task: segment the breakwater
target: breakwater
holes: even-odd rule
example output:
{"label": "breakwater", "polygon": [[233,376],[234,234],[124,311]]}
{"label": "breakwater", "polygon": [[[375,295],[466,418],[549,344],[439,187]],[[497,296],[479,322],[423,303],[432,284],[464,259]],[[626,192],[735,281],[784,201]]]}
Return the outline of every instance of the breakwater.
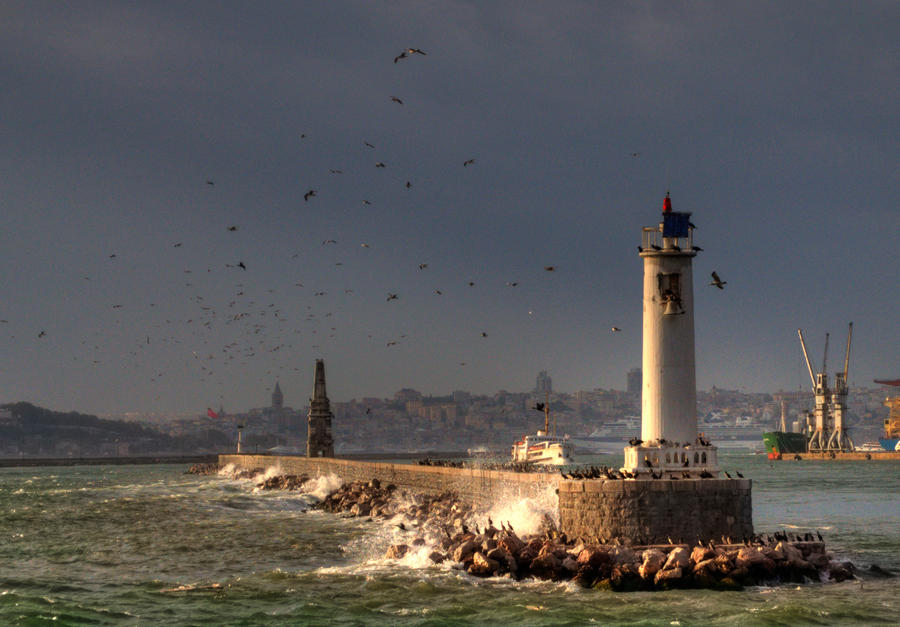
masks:
{"label": "breakwater", "polygon": [[463,501],[478,505],[483,505],[505,499],[541,498],[558,487],[560,475],[548,473],[524,473],[476,468],[462,468],[389,463],[329,458],[310,458],[298,456],[220,455],[218,459],[220,466],[233,465],[236,469],[245,470],[275,468],[279,474],[307,475],[312,477],[333,474],[348,482],[358,481],[367,482],[374,479],[416,492],[435,494],[452,491]]}
{"label": "breakwater", "polygon": [[291,456],[219,455],[219,464],[223,467],[230,465],[237,470],[274,469],[277,474],[316,476],[334,474],[346,482],[367,482],[373,479],[421,494],[453,493],[460,501],[483,507],[502,501],[529,499],[553,501],[560,530],[571,537],[596,538],[619,538],[637,543],[658,543],[689,542],[730,537],[737,540],[753,537],[751,489],[750,479],[647,480],[643,481],[590,479],[578,480],[564,479],[561,474],[520,472],[475,468],[382,463],[340,459]]}
{"label": "breakwater", "polygon": [[217,454],[205,454],[203,455],[172,455],[138,456],[94,457],[40,458],[0,458],[0,467],[27,467],[60,466],[101,465],[134,465],[159,464],[210,463],[217,461]]}
{"label": "breakwater", "polygon": [[[452,492],[428,495],[408,492],[394,484],[382,484],[376,477],[368,481],[345,482],[325,495],[318,507],[334,513],[388,522],[398,531],[383,558],[391,560],[416,559],[438,564],[446,563],[475,576],[546,579],[556,581],[570,580],[581,586],[621,591],[687,588],[739,589],[744,586],[778,582],[841,581],[855,577],[856,568],[852,563],[836,561],[827,551],[820,535],[780,533],[717,541],[647,544],[643,539],[619,541],[618,537],[568,537],[546,509],[523,526],[517,515],[515,528],[495,505],[480,508],[461,501]],[[321,483],[306,475],[277,475],[272,467],[247,470],[230,467],[231,477],[254,479],[259,490],[299,490],[311,492],[320,488]],[[663,485],[667,482],[612,482],[621,485]],[[664,503],[667,497],[657,495],[655,503]],[[565,479],[560,485],[578,485]],[[641,503],[638,495],[632,503]]]}

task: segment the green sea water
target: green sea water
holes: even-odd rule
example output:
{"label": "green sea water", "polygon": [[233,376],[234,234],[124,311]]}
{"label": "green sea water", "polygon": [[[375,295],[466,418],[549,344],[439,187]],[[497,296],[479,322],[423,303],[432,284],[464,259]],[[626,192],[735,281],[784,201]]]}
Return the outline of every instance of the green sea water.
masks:
{"label": "green sea water", "polygon": [[[900,573],[900,462],[770,462],[762,456],[722,454],[723,466],[753,479],[754,524],[758,532],[820,530],[836,559],[853,561],[863,573],[857,581],[752,587],[739,592],[685,591],[625,593],[581,589],[569,583],[476,579],[448,565],[431,565],[421,551],[399,561],[382,559],[389,544],[409,538],[389,521],[344,518],[313,509],[311,505],[340,479],[324,478],[306,494],[255,491],[253,482],[184,474],[185,466],[99,466],[0,469],[0,625],[158,625],[382,625],[514,624],[519,625],[793,625],[900,624],[900,578],[883,579],[865,575],[871,563]],[[526,521],[534,502],[502,504]],[[612,456],[593,456],[578,461],[601,464],[621,462]]]}

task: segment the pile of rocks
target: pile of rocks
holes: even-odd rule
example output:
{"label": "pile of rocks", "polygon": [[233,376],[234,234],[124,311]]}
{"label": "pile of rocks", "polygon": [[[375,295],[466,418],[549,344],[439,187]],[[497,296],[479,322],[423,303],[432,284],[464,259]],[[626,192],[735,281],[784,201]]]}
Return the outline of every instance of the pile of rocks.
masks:
{"label": "pile of rocks", "polygon": [[437,537],[438,532],[442,526],[451,525],[461,526],[472,512],[472,508],[459,502],[456,496],[449,492],[437,495],[410,494],[404,491],[398,491],[396,486],[392,484],[383,487],[377,478],[367,482],[356,482],[344,484],[337,490],[329,494],[320,504],[320,508],[333,513],[342,513],[352,516],[368,516],[374,518],[385,518],[399,515],[406,521],[399,523],[404,530],[409,523],[410,529],[418,529],[423,536]]}
{"label": "pile of rocks", "polygon": [[274,489],[287,490],[296,490],[302,487],[310,478],[305,475],[279,475],[270,477],[257,484],[257,487],[263,490],[270,490]]}
{"label": "pile of rocks", "polygon": [[216,475],[222,467],[217,463],[200,463],[189,466],[191,467],[184,474],[210,475]]}
{"label": "pile of rocks", "polygon": [[[850,562],[836,563],[827,555],[823,542],[778,543],[775,547],[755,545],[710,545],[690,547],[683,545],[634,546],[575,543],[571,544],[544,536],[519,536],[509,528],[496,529],[492,524],[482,534],[460,533],[444,539],[441,551],[433,552],[431,558],[437,563],[449,559],[460,564],[470,574],[483,577],[507,575],[517,579],[528,577],[552,580],[572,580],[584,587],[606,588],[621,591],[690,587],[724,589],[736,589],[765,582],[795,582],[829,580],[842,581],[853,577],[855,569]],[[387,557],[401,556],[409,549],[402,544],[390,547]]]}
{"label": "pile of rocks", "polygon": [[[849,562],[836,562],[826,553],[824,541],[778,541],[774,543],[760,541],[743,544],[670,545],[630,546],[622,542],[602,543],[570,542],[547,517],[540,533],[521,536],[507,523],[501,521],[499,530],[490,518],[479,528],[473,508],[458,501],[454,494],[428,495],[410,494],[374,479],[368,482],[347,483],[326,497],[319,507],[333,513],[374,518],[399,517],[398,528],[412,536],[410,542],[391,545],[386,554],[387,558],[398,559],[420,546],[434,547],[429,556],[433,563],[452,561],[472,575],[481,577],[506,576],[517,579],[534,578],[558,581],[571,580],[585,587],[605,588],[620,591],[694,587],[699,588],[732,589],[769,582],[842,581],[854,577],[855,567]],[[269,480],[274,488],[307,478],[300,477],[295,479],[275,478]]]}

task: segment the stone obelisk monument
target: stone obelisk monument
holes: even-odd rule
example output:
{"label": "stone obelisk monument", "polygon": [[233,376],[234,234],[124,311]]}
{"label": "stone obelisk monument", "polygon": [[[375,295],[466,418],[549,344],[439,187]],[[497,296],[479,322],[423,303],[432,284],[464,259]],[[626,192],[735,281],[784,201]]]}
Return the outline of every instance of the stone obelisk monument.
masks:
{"label": "stone obelisk monument", "polygon": [[326,393],[324,362],[322,359],[317,359],[315,365],[314,386],[313,395],[310,399],[308,420],[307,457],[334,457],[334,446],[332,432],[332,424],[333,414],[330,409],[330,403]]}

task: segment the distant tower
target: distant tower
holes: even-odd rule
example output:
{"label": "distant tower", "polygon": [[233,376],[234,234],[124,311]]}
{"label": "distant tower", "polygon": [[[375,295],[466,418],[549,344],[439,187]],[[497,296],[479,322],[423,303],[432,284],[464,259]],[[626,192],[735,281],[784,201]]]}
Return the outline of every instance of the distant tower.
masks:
{"label": "distant tower", "polygon": [[642,386],[642,372],[640,368],[633,368],[626,373],[626,389],[629,394],[640,395]]}
{"label": "distant tower", "polygon": [[283,409],[283,395],[278,382],[277,381],[274,390],[272,394],[271,403],[271,407],[274,409],[279,410]]}
{"label": "distant tower", "polygon": [[537,376],[536,383],[534,391],[538,393],[548,393],[552,392],[552,378],[548,375],[547,371],[540,371]]}
{"label": "distant tower", "polygon": [[315,365],[314,388],[313,396],[310,400],[310,405],[308,417],[307,457],[334,457],[334,452],[332,432],[332,424],[333,414],[330,409],[330,403],[326,393],[324,361],[317,358]]}
{"label": "distant tower", "polygon": [[643,228],[640,256],[643,260],[642,434],[643,444],[626,448],[624,468],[647,475],[652,469],[669,471],[680,476],[686,470],[717,472],[717,449],[697,435],[692,267],[692,259],[697,253],[693,246],[690,213],[673,212],[670,199],[667,193],[662,214],[663,221],[656,226]]}

